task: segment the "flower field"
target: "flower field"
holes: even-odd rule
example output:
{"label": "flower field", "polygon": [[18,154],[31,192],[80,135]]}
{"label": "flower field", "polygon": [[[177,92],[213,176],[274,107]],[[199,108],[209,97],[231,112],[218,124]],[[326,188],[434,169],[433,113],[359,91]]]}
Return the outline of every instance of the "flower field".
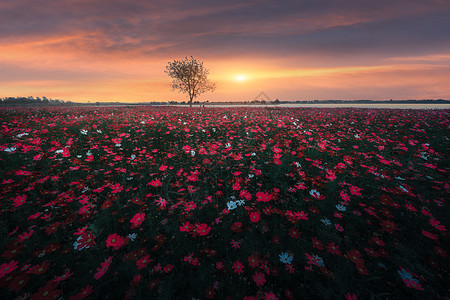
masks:
{"label": "flower field", "polygon": [[450,146],[450,111],[337,108],[264,108],[98,107],[94,108],[5,108],[0,110],[0,299],[7,299],[125,299],[377,299],[449,299],[449,252]]}

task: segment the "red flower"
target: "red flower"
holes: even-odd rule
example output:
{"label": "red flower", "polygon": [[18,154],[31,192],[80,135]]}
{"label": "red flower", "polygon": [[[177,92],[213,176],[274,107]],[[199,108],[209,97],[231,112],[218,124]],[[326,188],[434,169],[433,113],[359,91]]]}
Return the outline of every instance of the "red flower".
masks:
{"label": "red flower", "polygon": [[253,268],[258,267],[260,262],[259,260],[259,256],[255,254],[253,254],[249,256],[248,259],[249,266]]}
{"label": "red flower", "polygon": [[81,289],[81,291],[77,294],[71,297],[70,300],[74,300],[83,299],[90,295],[93,291],[93,286],[89,285],[85,286],[87,287]]}
{"label": "red flower", "polygon": [[124,242],[124,238],[119,235],[115,233],[110,235],[109,235],[106,242],[106,247],[113,247],[114,250],[116,250],[123,246]]}
{"label": "red flower", "polygon": [[168,264],[164,267],[163,271],[166,273],[169,273],[173,268],[174,266],[170,264]]}
{"label": "red flower", "polygon": [[446,230],[445,226],[440,224],[440,222],[435,219],[430,219],[430,221],[429,221],[431,225],[440,231],[446,231]]}
{"label": "red flower", "polygon": [[377,245],[383,247],[381,246],[385,246],[385,243],[380,239],[378,237],[374,236],[373,238],[372,236],[372,241]]}
{"label": "red flower", "polygon": [[89,248],[94,245],[96,244],[94,240],[95,240],[96,236],[89,231],[84,233],[78,237],[76,242],[73,244],[75,250],[81,250],[85,248]]}
{"label": "red flower", "polygon": [[31,273],[37,275],[39,275],[45,273],[50,267],[50,263],[49,263],[45,261],[40,264],[34,266],[30,268],[27,272],[27,273]]}
{"label": "red flower", "polygon": [[4,277],[5,275],[10,273],[16,269],[17,269],[18,265],[18,262],[13,260],[8,263],[4,263],[1,265],[0,266],[0,278]]}
{"label": "red flower", "polygon": [[232,224],[231,229],[234,232],[241,232],[242,230],[242,223],[240,222],[236,222]]}
{"label": "red flower", "polygon": [[152,261],[150,258],[150,255],[147,255],[143,257],[136,262],[136,266],[137,264],[138,269],[142,269],[146,267],[147,267],[148,263]]}
{"label": "red flower", "polygon": [[123,186],[122,186],[118,183],[119,184],[112,185],[110,186],[111,190],[111,193],[114,194],[115,194],[123,190]]}
{"label": "red flower", "polygon": [[434,252],[438,255],[439,255],[443,257],[447,257],[447,253],[444,249],[440,248],[442,247],[434,246]]}
{"label": "red flower", "polygon": [[235,273],[239,274],[239,275],[243,273],[244,269],[244,265],[239,261],[237,261],[233,264],[232,268],[233,268]]}
{"label": "red flower", "polygon": [[422,233],[424,236],[434,240],[438,239],[437,238],[434,234],[424,230],[422,230]]}
{"label": "red flower", "polygon": [[352,294],[348,293],[345,295],[346,299],[347,300],[357,300],[357,296],[356,294]]}
{"label": "red flower", "polygon": [[155,187],[161,186],[162,184],[162,182],[158,179],[154,180],[153,180],[149,182],[148,181],[148,185]]}
{"label": "red flower", "polygon": [[294,228],[290,228],[288,233],[290,237],[291,236],[293,238],[298,239],[300,237],[301,233],[297,228],[293,227]]}
{"label": "red flower", "polygon": [[45,286],[41,287],[38,291],[38,292],[32,295],[32,299],[40,299],[44,300],[51,299],[57,299],[61,293],[63,291],[55,289],[59,286],[59,282],[48,281]]}
{"label": "red flower", "polygon": [[399,229],[396,224],[392,221],[388,220],[384,220],[379,224],[383,227],[382,229],[387,232],[389,233],[393,233],[395,230],[399,230]]}
{"label": "red flower", "polygon": [[265,192],[257,192],[256,194],[256,198],[257,202],[267,202],[271,200],[272,198],[270,194]]}
{"label": "red flower", "polygon": [[361,260],[361,253],[357,249],[353,249],[349,251],[348,251],[346,255],[346,259],[347,258],[356,263],[360,260]]}
{"label": "red flower", "polygon": [[104,275],[108,269],[112,261],[112,257],[111,256],[103,262],[99,268],[97,268],[97,272],[94,276],[94,278],[98,280],[99,279],[104,276]]}
{"label": "red flower", "polygon": [[270,292],[265,292],[264,299],[265,300],[277,300],[279,299],[274,293]]}
{"label": "red flower", "polygon": [[183,226],[180,226],[180,232],[189,232],[192,228],[191,224],[188,222],[186,222],[181,225]]}
{"label": "red flower", "polygon": [[258,222],[260,218],[260,214],[257,212],[251,212],[250,214],[250,218],[251,222],[255,222],[254,223]]}
{"label": "red flower", "polygon": [[260,287],[264,285],[266,281],[265,276],[265,274],[263,273],[257,272],[253,275],[253,279],[257,286]]}
{"label": "red flower", "polygon": [[351,195],[357,196],[361,196],[361,192],[360,194],[361,189],[355,186],[350,186],[349,190],[350,190]]}
{"label": "red flower", "polygon": [[326,247],[328,252],[333,254],[340,255],[342,254],[340,250],[339,251],[339,246],[335,245],[334,242],[330,242]]}
{"label": "red flower", "polygon": [[315,237],[312,238],[313,247],[319,249],[319,250],[323,250],[323,243]]}
{"label": "red flower", "polygon": [[21,274],[15,277],[12,281],[8,283],[8,287],[10,291],[17,292],[18,292],[27,284],[30,279],[30,277],[29,275],[25,273],[21,273]]}
{"label": "red flower", "polygon": [[132,224],[131,228],[135,228],[141,225],[145,219],[145,214],[143,213],[138,213],[133,216],[133,217],[130,221]]}
{"label": "red flower", "polygon": [[196,231],[200,236],[204,236],[208,234],[212,228],[207,225],[208,224],[202,223],[197,226]]}
{"label": "red flower", "polygon": [[27,198],[27,196],[25,195],[20,195],[14,198],[13,199],[13,205],[14,207],[18,207],[24,204]]}
{"label": "red flower", "polygon": [[292,300],[294,299],[294,296],[292,291],[288,289],[286,289],[284,294],[287,299]]}
{"label": "red flower", "polygon": [[211,286],[207,288],[206,291],[206,298],[209,299],[214,299],[216,292],[213,286]]}

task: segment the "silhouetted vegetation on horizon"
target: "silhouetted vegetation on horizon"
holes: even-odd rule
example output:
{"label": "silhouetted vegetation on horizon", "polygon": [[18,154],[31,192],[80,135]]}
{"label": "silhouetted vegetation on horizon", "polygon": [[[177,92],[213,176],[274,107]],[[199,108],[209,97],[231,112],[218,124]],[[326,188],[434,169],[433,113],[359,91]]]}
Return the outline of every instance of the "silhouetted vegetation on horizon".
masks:
{"label": "silhouetted vegetation on horizon", "polygon": [[[15,106],[119,106],[162,105],[189,105],[190,103],[186,101],[162,101],[134,102],[130,103],[124,102],[106,102],[100,101],[76,102],[58,99],[53,99],[45,97],[37,97],[29,96],[27,97],[8,97],[0,98],[0,107]],[[192,104],[197,105],[268,105],[291,104],[376,104],[450,104],[450,100],[442,99],[424,99],[416,100],[412,99],[404,100],[349,100],[309,100],[281,101],[277,99],[274,101],[259,100],[247,101],[193,101]]]}

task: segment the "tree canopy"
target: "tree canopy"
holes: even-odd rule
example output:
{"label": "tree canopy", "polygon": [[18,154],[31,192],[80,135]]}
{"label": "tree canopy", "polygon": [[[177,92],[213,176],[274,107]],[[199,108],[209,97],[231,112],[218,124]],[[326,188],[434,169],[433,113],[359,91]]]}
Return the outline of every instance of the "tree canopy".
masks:
{"label": "tree canopy", "polygon": [[173,62],[169,62],[165,71],[172,80],[172,90],[176,90],[183,93],[188,93],[189,97],[189,104],[191,105],[194,98],[203,93],[215,90],[215,83],[208,79],[209,70],[204,67],[203,62],[200,61],[191,56],[190,58],[186,57],[182,60],[174,60]]}

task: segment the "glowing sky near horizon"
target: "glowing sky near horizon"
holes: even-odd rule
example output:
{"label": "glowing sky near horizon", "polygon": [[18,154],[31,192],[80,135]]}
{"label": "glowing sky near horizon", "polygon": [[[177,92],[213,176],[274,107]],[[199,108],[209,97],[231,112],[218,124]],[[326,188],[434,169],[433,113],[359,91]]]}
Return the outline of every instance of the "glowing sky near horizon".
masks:
{"label": "glowing sky near horizon", "polygon": [[17,96],[36,96],[78,101],[121,101],[125,102],[187,100],[187,95],[170,91],[171,79],[163,72],[168,62],[191,55],[201,60],[210,71],[210,78],[217,83],[216,92],[201,95],[197,100],[206,101],[253,100],[262,90],[273,99],[288,100],[338,99],[450,99],[450,0],[399,0],[395,1],[341,0],[232,1],[180,0],[1,0],[0,8],[0,97]]}

